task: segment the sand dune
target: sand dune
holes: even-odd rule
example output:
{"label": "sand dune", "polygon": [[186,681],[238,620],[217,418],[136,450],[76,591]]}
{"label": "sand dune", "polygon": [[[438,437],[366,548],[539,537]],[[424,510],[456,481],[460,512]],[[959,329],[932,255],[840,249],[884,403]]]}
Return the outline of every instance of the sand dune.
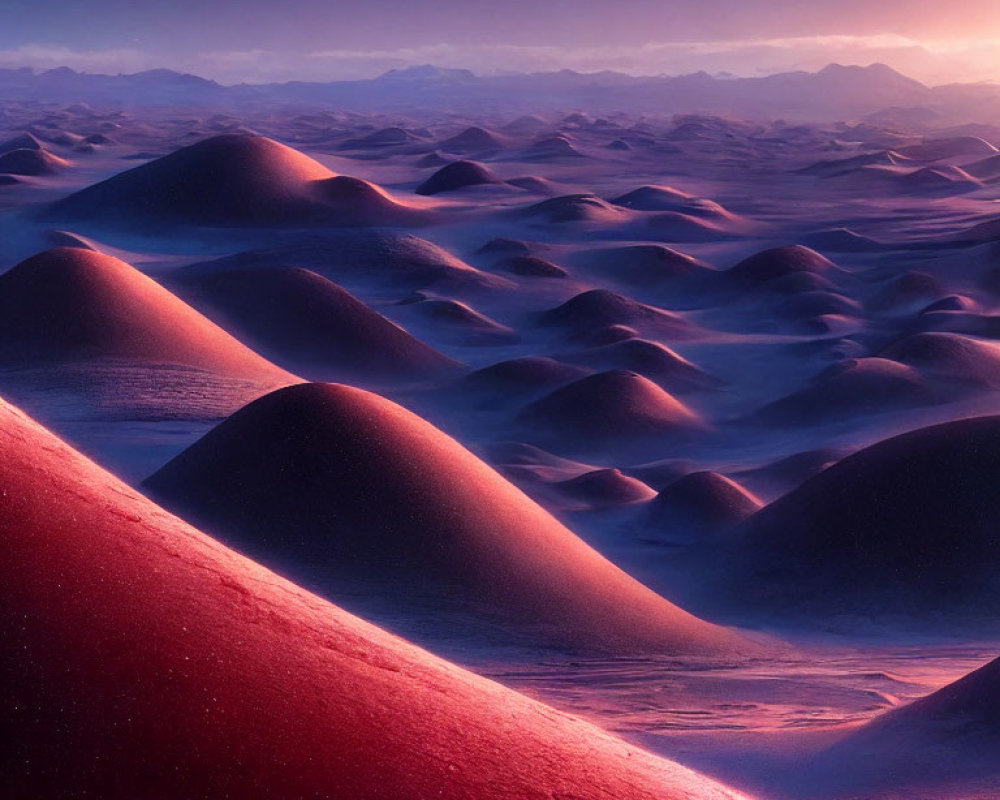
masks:
{"label": "sand dune", "polygon": [[633,337],[565,356],[566,360],[600,369],[621,369],[633,371],[659,384],[668,391],[680,393],[719,388],[724,384],[721,380],[703,370],[664,345],[639,338]]}
{"label": "sand dune", "polygon": [[501,181],[486,167],[478,162],[468,161],[456,161],[446,165],[432,175],[415,189],[416,193],[422,195],[433,195],[457,190],[471,186],[491,184],[497,184]]}
{"label": "sand dune", "polygon": [[538,221],[552,224],[583,223],[617,224],[626,219],[626,214],[595,195],[589,194],[575,194],[556,197],[537,203],[521,211],[524,216]]}
{"label": "sand dune", "polygon": [[433,322],[438,330],[446,333],[449,340],[457,344],[473,346],[480,345],[499,345],[520,342],[520,334],[511,327],[499,323],[466,304],[452,299],[428,298],[411,304],[413,309],[422,317]]}
{"label": "sand dune", "polygon": [[581,259],[588,267],[603,276],[634,286],[670,289],[676,286],[687,287],[690,283],[689,279],[701,277],[714,272],[711,268],[689,255],[662,245],[644,244],[619,247],[597,249],[583,253]]}
{"label": "sand dune", "polygon": [[734,481],[716,472],[708,471],[697,471],[688,474],[661,490],[650,505],[648,520],[643,530],[643,537],[674,541],[697,540],[705,536],[717,534],[738,524],[761,508],[762,504],[758,498]]}
{"label": "sand dune", "polygon": [[557,496],[565,510],[598,510],[621,507],[650,501],[657,495],[650,487],[638,480],[626,475],[616,469],[597,469],[581,475],[551,484],[547,487],[549,491]]}
{"label": "sand dune", "polygon": [[185,276],[171,283],[182,296],[223,327],[275,362],[301,374],[320,379],[347,378],[380,382],[428,380],[454,370],[458,364],[417,339],[332,282],[310,270],[289,267],[223,271]]}
{"label": "sand dune", "polygon": [[469,387],[494,392],[498,391],[509,392],[541,391],[583,377],[587,374],[587,370],[550,358],[538,356],[525,356],[496,363],[473,372],[463,378],[463,382]]}
{"label": "sand dune", "polygon": [[0,143],[0,154],[4,154],[11,151],[24,149],[40,151],[44,149],[42,143],[33,135],[29,132],[12,137]]}
{"label": "sand dune", "polygon": [[811,273],[827,276],[840,272],[839,268],[831,261],[818,253],[800,244],[766,250],[753,255],[735,265],[726,273],[731,279],[750,284],[760,284],[800,272]]}
{"label": "sand dune", "polygon": [[24,148],[11,150],[0,154],[0,173],[4,173],[22,176],[41,176],[52,175],[70,166],[69,162],[42,149],[30,149]]}
{"label": "sand dune", "polygon": [[560,305],[543,313],[540,318],[544,325],[557,326],[571,332],[591,331],[598,326],[622,325],[672,338],[688,338],[696,335],[696,328],[679,315],[647,305],[610,291],[596,289],[581,293]]}
{"label": "sand dune", "polygon": [[958,334],[939,332],[927,332],[905,337],[884,348],[879,355],[919,369],[925,374],[982,387],[1000,387],[1000,344],[975,339]]}
{"label": "sand dune", "polygon": [[566,278],[569,273],[563,268],[544,259],[530,255],[510,256],[499,263],[499,267],[512,274],[524,277],[557,278]]}
{"label": "sand dune", "polygon": [[7,499],[0,511],[5,532],[3,629],[8,652],[0,665],[6,695],[0,725],[8,744],[0,757],[8,796],[132,798],[148,794],[150,786],[169,797],[269,796],[279,798],[335,796],[395,799],[400,797],[533,798],[537,795],[722,800],[738,796],[686,769],[630,747],[600,731],[442,661],[301,590],[173,518],[77,454],[7,404],[0,402],[0,476]]}
{"label": "sand dune", "polygon": [[428,288],[459,292],[475,290],[511,288],[515,285],[503,278],[476,269],[436,244],[417,236],[385,230],[331,231],[306,237],[288,245],[247,251],[193,265],[184,271],[191,274],[234,269],[267,268],[291,264],[312,270],[339,284],[371,286],[394,293]]}
{"label": "sand dune", "polygon": [[698,415],[650,380],[628,370],[615,370],[588,376],[561,388],[528,406],[522,414],[522,421],[538,426],[538,435],[563,437],[568,446],[584,449],[610,439],[621,438],[623,446],[630,439],[647,439],[647,444],[654,444],[657,438],[689,436],[705,429],[704,424]]}
{"label": "sand dune", "polygon": [[691,617],[620,572],[460,445],[404,409],[375,395],[343,386],[311,384],[276,392],[241,410],[150,478],[145,485],[166,504],[270,563],[320,582],[327,576],[342,576],[326,584],[335,589],[344,578],[391,585],[402,610],[414,590],[433,598],[464,598],[465,608],[528,630],[543,641],[585,649],[613,648],[617,652],[737,652],[748,645],[739,636]]}
{"label": "sand dune", "polygon": [[987,798],[992,795],[1000,778],[1000,658],[931,694],[880,716],[808,761],[803,771],[810,785],[801,792],[805,797],[866,797],[875,800],[895,798],[908,795],[940,800],[963,797]]}
{"label": "sand dune", "polygon": [[208,226],[280,225],[376,225],[417,223],[428,220],[428,214],[395,201],[374,185],[355,178],[337,176],[318,162],[293,149],[263,137],[225,133],[199,142],[82,190],[53,205],[49,213],[55,218],[89,218],[118,223],[157,220]]}
{"label": "sand dune", "polygon": [[886,358],[869,357],[859,359],[849,358],[823,370],[805,387],[767,406],[758,413],[759,419],[788,424],[806,424],[858,415],[881,413],[937,403],[945,396],[931,387],[920,371],[914,368]]}
{"label": "sand dune", "polygon": [[495,151],[505,148],[506,141],[502,136],[477,126],[472,126],[457,134],[438,143],[438,148],[444,152],[461,154],[470,153]]}
{"label": "sand dune", "polygon": [[739,546],[732,559],[741,603],[779,606],[793,595],[800,611],[807,614],[860,613],[867,615],[913,615],[926,625],[957,624],[955,615],[963,614],[970,623],[996,630],[996,611],[1000,602],[996,538],[1000,509],[990,488],[1000,468],[1000,422],[995,416],[947,423],[891,438],[848,457],[815,476],[750,519],[739,533]]}

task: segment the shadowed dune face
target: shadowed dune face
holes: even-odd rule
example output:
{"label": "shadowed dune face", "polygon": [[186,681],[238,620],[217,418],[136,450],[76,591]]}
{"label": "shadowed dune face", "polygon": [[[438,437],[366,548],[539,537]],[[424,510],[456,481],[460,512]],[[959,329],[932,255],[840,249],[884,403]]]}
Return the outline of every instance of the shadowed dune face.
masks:
{"label": "shadowed dune face", "polygon": [[684,476],[661,491],[651,505],[646,535],[664,536],[676,540],[718,533],[737,524],[763,507],[760,500],[733,480],[712,471],[697,471]]}
{"label": "shadowed dune face", "polygon": [[795,596],[800,610],[819,615],[840,611],[873,614],[926,614],[928,624],[962,614],[993,631],[1000,597],[998,530],[1000,510],[992,487],[1000,470],[1000,420],[994,416],[933,426],[886,440],[840,461],[747,520],[734,541],[732,567],[739,602],[769,607]]}
{"label": "shadowed dune face", "polygon": [[388,579],[398,593],[402,584],[437,596],[464,597],[479,613],[502,618],[549,642],[589,650],[731,653],[748,646],[739,636],[691,617],[622,573],[460,445],[404,409],[378,396],[344,386],[309,384],[274,393],[243,409],[148,479],[145,485],[168,505],[249,550],[291,569],[379,582]]}
{"label": "shadowed dune face", "polygon": [[379,225],[426,221],[427,215],[393,200],[376,186],[356,178],[337,176],[317,161],[293,149],[265,137],[225,133],[197,143],[88,187],[54,204],[48,213],[51,217],[93,219],[116,223],[160,221],[211,226],[282,225]]}
{"label": "shadowed dune face", "polygon": [[184,365],[250,379],[285,383],[292,378],[247,348],[175,296],[131,266],[111,256],[76,247],[62,247],[43,252],[23,262],[0,277],[0,348],[8,361],[27,364],[81,361],[96,359]]}
{"label": "shadowed dune face", "polygon": [[444,166],[416,188],[415,193],[423,195],[432,195],[456,190],[471,186],[500,183],[499,179],[487,168],[478,162],[466,161],[457,161]]}
{"label": "shadowed dune face", "polygon": [[928,695],[900,708],[885,713],[806,762],[800,782],[802,795],[806,797],[863,796],[877,799],[899,797],[902,791],[918,795],[929,792],[931,797],[989,797],[1000,779],[1000,658]]}
{"label": "shadowed dune face", "polygon": [[594,289],[579,294],[557,307],[544,312],[541,316],[541,322],[545,325],[562,328],[572,334],[580,334],[588,331],[592,332],[597,326],[622,325],[672,338],[688,338],[695,335],[696,329],[680,315],[641,303],[628,297],[606,290]]}
{"label": "shadowed dune face", "polygon": [[4,173],[22,176],[43,176],[55,174],[69,166],[69,162],[42,149],[21,148],[8,151],[0,154],[0,173]]}
{"label": "shadowed dune face", "polygon": [[525,408],[521,415],[522,423],[537,429],[537,435],[563,441],[565,446],[580,448],[593,447],[593,443],[618,438],[638,444],[644,440],[651,442],[666,438],[686,438],[708,429],[697,414],[650,380],[628,370],[616,370],[585,377],[555,391]]}
{"label": "shadowed dune face", "polygon": [[820,275],[835,273],[840,270],[830,260],[810,249],[801,245],[794,245],[763,251],[747,258],[730,269],[727,274],[732,278],[747,283],[759,284],[799,272],[815,273]]}
{"label": "shadowed dune face", "polygon": [[315,272],[298,268],[225,271],[186,276],[177,281],[180,293],[224,327],[253,344],[257,350],[291,369],[328,378],[336,376],[378,381],[428,380],[456,369],[457,363],[426,345],[358,300],[348,292]]}
{"label": "shadowed dune face", "polygon": [[680,766],[632,748],[590,726],[444,662],[303,591],[170,516],[74,452],[10,406],[0,400],[0,478],[6,499],[0,511],[4,535],[2,631],[6,645],[0,666],[4,689],[0,729],[7,744],[0,755],[6,790],[15,797],[98,796],[115,800],[146,795],[150,786],[169,797],[255,796],[263,789],[277,797],[460,797],[478,800],[527,800],[540,795],[680,800],[738,800],[738,795]]}

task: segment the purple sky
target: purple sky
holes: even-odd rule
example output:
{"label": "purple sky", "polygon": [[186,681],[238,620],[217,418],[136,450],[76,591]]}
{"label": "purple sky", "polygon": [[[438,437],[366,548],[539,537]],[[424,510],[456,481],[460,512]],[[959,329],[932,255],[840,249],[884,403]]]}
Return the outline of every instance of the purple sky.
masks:
{"label": "purple sky", "polygon": [[566,67],[585,70],[609,69],[648,74],[685,72],[702,69],[750,74],[800,68],[813,69],[833,60],[849,63],[887,62],[926,81],[1000,79],[1000,0],[599,0],[350,0],[0,0],[0,66],[50,67],[62,64],[93,71],[132,71],[158,66],[192,71],[227,82],[298,78],[328,79],[371,76],[390,68],[428,62],[486,73],[502,70],[525,71]]}

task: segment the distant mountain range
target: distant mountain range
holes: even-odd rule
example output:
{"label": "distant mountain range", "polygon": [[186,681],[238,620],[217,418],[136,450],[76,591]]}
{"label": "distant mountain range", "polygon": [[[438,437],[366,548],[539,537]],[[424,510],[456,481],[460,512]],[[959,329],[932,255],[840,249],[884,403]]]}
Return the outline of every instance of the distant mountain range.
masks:
{"label": "distant mountain range", "polygon": [[163,69],[128,75],[82,74],[65,67],[38,73],[28,69],[0,69],[0,99],[114,106],[197,106],[248,109],[283,107],[329,108],[352,111],[506,113],[579,109],[597,113],[708,113],[760,119],[783,118],[796,121],[830,121],[857,118],[892,108],[909,119],[947,119],[950,123],[971,122],[994,123],[1000,121],[1000,84],[957,84],[930,88],[880,63],[864,67],[831,64],[816,73],[790,72],[752,78],[712,75],[703,72],[679,76],[637,77],[615,72],[581,73],[568,70],[545,73],[478,76],[469,71],[425,66],[391,71],[373,79],[362,80],[225,86],[204,78]]}

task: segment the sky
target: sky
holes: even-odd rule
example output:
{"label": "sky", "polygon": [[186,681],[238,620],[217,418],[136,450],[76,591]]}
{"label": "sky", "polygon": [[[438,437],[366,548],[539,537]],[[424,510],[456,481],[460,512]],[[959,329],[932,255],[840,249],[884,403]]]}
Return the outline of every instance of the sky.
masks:
{"label": "sky", "polygon": [[333,80],[372,77],[390,69],[429,63],[487,74],[569,68],[584,71],[613,70],[635,74],[676,74],[699,71],[754,75],[797,69],[815,70],[831,62],[863,65],[881,61],[931,85],[956,81],[1000,81],[1000,0],[35,0],[33,0],[0,0],[0,67],[71,67],[82,71],[118,73],[163,67],[199,74],[226,83],[294,80]]}

